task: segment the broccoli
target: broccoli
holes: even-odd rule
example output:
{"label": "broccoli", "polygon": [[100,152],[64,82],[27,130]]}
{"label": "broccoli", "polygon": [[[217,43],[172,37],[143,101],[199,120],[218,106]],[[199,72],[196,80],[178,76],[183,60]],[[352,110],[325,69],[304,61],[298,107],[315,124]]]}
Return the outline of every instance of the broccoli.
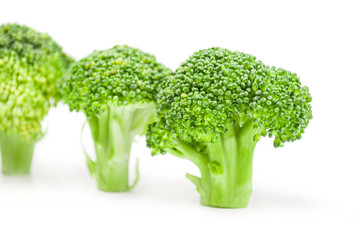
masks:
{"label": "broccoli", "polygon": [[0,144],[2,160],[2,173],[10,175],[24,175],[29,174],[35,144],[44,134],[41,129],[41,121],[48,112],[50,107],[55,105],[60,97],[59,93],[56,87],[56,82],[65,72],[70,66],[72,62],[72,58],[64,54],[61,47],[55,42],[45,33],[40,33],[28,27],[15,24],[6,24],[0,26]]}
{"label": "broccoli", "polygon": [[128,191],[134,187],[138,179],[138,168],[137,166],[136,179],[131,186],[128,182],[129,159],[132,143],[136,135],[145,134],[148,124],[155,120],[155,99],[159,85],[171,72],[168,68],[157,62],[154,56],[143,52],[137,49],[126,46],[115,46],[109,50],[96,51],[73,65],[69,77],[64,79],[61,87],[64,101],[68,105],[71,111],[75,110],[84,112],[90,127],[94,142],[96,157],[96,161],[92,161],[87,154],[87,163],[90,173],[96,180],[99,190],[114,192]]}
{"label": "broccoli", "polygon": [[169,153],[178,157],[190,160],[200,169],[201,178],[189,174],[185,176],[195,184],[201,197],[201,204],[214,207],[235,208],[247,207],[252,190],[252,163],[254,150],[257,142],[264,136],[274,137],[274,147],[281,147],[286,142],[292,142],[300,138],[312,117],[310,101],[312,100],[307,87],[302,87],[297,75],[283,69],[267,66],[253,56],[243,53],[220,48],[212,48],[204,50],[200,50],[190,57],[162,84],[162,88],[157,97],[157,114],[160,120],[150,125],[146,134],[147,144],[152,150],[152,155]]}

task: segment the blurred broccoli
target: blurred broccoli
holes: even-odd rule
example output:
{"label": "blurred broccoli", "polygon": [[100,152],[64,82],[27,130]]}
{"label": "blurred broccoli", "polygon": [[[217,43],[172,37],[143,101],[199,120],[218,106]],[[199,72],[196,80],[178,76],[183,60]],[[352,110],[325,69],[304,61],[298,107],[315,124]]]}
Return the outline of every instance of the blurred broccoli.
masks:
{"label": "blurred broccoli", "polygon": [[310,103],[312,99],[307,88],[302,86],[296,74],[285,70],[267,66],[253,56],[243,53],[220,48],[212,48],[196,52],[183,63],[167,80],[163,82],[162,89],[157,97],[157,113],[160,120],[149,127],[147,134],[147,146],[153,149],[152,154],[164,154],[168,152],[178,157],[188,159],[197,165],[201,173],[201,178],[189,174],[185,175],[195,184],[200,195],[202,204],[217,207],[238,208],[247,206],[252,190],[252,163],[254,150],[257,142],[264,136],[274,137],[274,147],[280,147],[286,142],[291,142],[300,139],[312,116]]}
{"label": "blurred broccoli", "polygon": [[15,24],[6,24],[0,26],[0,143],[2,159],[2,170],[4,174],[9,174],[20,175],[29,173],[35,143],[44,135],[41,129],[41,121],[48,112],[50,107],[55,105],[60,96],[55,83],[65,72],[70,66],[73,59],[62,52],[62,48],[45,33],[40,33],[28,27]]}
{"label": "blurred broccoli", "polygon": [[117,46],[103,51],[95,51],[72,66],[70,77],[66,78],[61,87],[65,104],[69,105],[70,110],[81,111],[85,113],[91,130],[94,142],[96,155],[96,161],[92,161],[87,155],[87,163],[90,173],[97,181],[99,190],[114,192],[128,191],[134,187],[138,179],[138,169],[136,179],[132,185],[128,184],[129,158],[132,144],[135,136],[144,134],[149,123],[155,121],[155,97],[158,92],[159,85],[171,72],[168,68],[157,62],[154,56],[143,52],[137,49],[126,46]]}

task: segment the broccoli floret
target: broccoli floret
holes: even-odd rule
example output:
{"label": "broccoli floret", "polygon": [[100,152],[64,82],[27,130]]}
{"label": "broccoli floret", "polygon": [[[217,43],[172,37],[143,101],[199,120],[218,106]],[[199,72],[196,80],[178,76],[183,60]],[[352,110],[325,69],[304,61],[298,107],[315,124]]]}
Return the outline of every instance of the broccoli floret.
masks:
{"label": "broccoli floret", "polygon": [[59,93],[56,87],[56,82],[70,66],[73,60],[68,56],[62,52],[62,48],[45,33],[40,33],[28,27],[15,24],[6,24],[0,26],[0,140],[2,159],[2,170],[4,174],[28,174],[29,172],[35,143],[44,135],[41,129],[41,121],[48,112],[50,107],[55,105],[60,97]]}
{"label": "broccoli floret", "polygon": [[150,125],[147,134],[147,146],[152,148],[152,155],[170,153],[178,157],[188,159],[197,165],[201,173],[201,178],[188,174],[186,175],[196,186],[201,196],[201,204],[211,206],[233,208],[247,207],[252,190],[252,167],[253,153],[257,142],[264,136],[274,137],[274,147],[280,147],[286,142],[291,142],[300,139],[312,116],[310,101],[312,100],[307,87],[302,87],[297,75],[285,70],[267,66],[253,56],[243,53],[220,48],[212,48],[196,52],[183,63],[163,84],[163,90],[157,95],[157,113],[160,120]]}
{"label": "broccoli floret", "polygon": [[128,191],[134,187],[138,179],[138,170],[136,179],[130,187],[128,181],[129,159],[131,147],[135,136],[144,134],[149,123],[155,121],[155,98],[160,84],[171,72],[168,68],[157,62],[154,56],[143,52],[137,49],[126,46],[116,46],[108,50],[96,51],[78,62],[72,67],[70,76],[65,79],[61,87],[64,100],[69,106],[70,110],[81,111],[85,113],[93,136],[96,154],[96,161],[92,161],[87,155],[87,163],[90,173],[96,180],[100,190],[113,192]]}

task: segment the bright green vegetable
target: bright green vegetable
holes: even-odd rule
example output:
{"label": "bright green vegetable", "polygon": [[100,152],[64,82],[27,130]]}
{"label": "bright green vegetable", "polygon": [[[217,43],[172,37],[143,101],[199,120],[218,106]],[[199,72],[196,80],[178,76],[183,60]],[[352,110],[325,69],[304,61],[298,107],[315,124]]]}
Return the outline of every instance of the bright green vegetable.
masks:
{"label": "bright green vegetable", "polygon": [[90,173],[97,180],[99,190],[114,192],[127,191],[133,188],[138,178],[138,171],[136,181],[130,186],[128,181],[129,156],[134,137],[144,133],[149,123],[155,121],[155,97],[158,91],[158,86],[171,72],[168,68],[158,63],[154,57],[137,49],[126,46],[116,46],[108,50],[96,51],[78,62],[72,67],[70,77],[65,80],[61,87],[65,103],[69,104],[70,110],[82,111],[86,114],[91,130],[95,146],[96,156],[95,163],[87,155],[87,162]]}
{"label": "bright green vegetable", "polygon": [[164,82],[163,89],[157,97],[157,113],[160,120],[149,127],[147,134],[147,146],[153,149],[152,154],[160,154],[170,153],[178,157],[188,159],[197,165],[200,170],[201,178],[188,174],[187,178],[195,184],[201,196],[201,204],[216,207],[236,208],[247,207],[252,190],[252,167],[253,153],[257,142],[264,136],[275,137],[274,146],[279,148],[286,142],[290,142],[300,139],[312,116],[310,101],[312,100],[307,87],[302,87],[297,75],[285,70],[266,66],[251,55],[220,48],[211,48],[199,51],[190,57]]}
{"label": "bright green vegetable", "polygon": [[35,143],[44,135],[41,129],[41,121],[48,112],[49,108],[55,105],[60,96],[55,84],[56,80],[60,78],[69,67],[73,60],[63,53],[61,47],[56,43],[45,33],[40,33],[28,27],[15,24],[0,25],[0,144],[2,159],[2,170],[4,174],[20,175],[29,173]]}

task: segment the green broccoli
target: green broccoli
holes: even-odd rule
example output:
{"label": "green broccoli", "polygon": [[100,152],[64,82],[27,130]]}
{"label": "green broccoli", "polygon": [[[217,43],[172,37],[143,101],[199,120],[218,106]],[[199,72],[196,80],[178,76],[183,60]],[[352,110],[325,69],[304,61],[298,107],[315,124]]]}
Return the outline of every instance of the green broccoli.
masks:
{"label": "green broccoli", "polygon": [[78,62],[73,66],[69,77],[65,79],[61,87],[64,100],[71,110],[82,111],[86,114],[95,145],[96,159],[95,163],[87,155],[87,163],[90,173],[96,180],[100,190],[112,192],[128,191],[134,187],[138,179],[138,169],[135,182],[130,186],[128,182],[129,157],[133,140],[138,135],[144,134],[149,123],[155,121],[155,99],[159,85],[171,72],[168,68],[157,62],[154,56],[143,52],[137,49],[126,46],[116,46],[108,50],[96,51]]}
{"label": "green broccoli", "polygon": [[41,129],[41,121],[48,112],[50,107],[55,105],[60,96],[55,83],[64,73],[70,66],[73,60],[62,52],[62,48],[45,33],[40,33],[28,27],[15,24],[6,24],[0,26],[0,142],[2,161],[2,170],[4,174],[15,175],[29,174],[32,158],[35,143],[44,135]]}
{"label": "green broccoli", "polygon": [[253,56],[243,53],[220,48],[211,48],[197,52],[186,60],[162,85],[162,90],[157,97],[157,114],[160,120],[150,125],[147,134],[147,146],[152,148],[152,154],[163,154],[167,152],[181,158],[191,160],[200,170],[201,178],[189,174],[185,176],[195,184],[201,196],[201,204],[215,207],[236,208],[247,207],[252,190],[252,163],[254,150],[257,142],[264,136],[274,137],[274,147],[280,147],[286,142],[291,142],[300,139],[312,116],[310,101],[312,100],[307,87],[302,87],[297,75],[285,70],[267,66]]}

